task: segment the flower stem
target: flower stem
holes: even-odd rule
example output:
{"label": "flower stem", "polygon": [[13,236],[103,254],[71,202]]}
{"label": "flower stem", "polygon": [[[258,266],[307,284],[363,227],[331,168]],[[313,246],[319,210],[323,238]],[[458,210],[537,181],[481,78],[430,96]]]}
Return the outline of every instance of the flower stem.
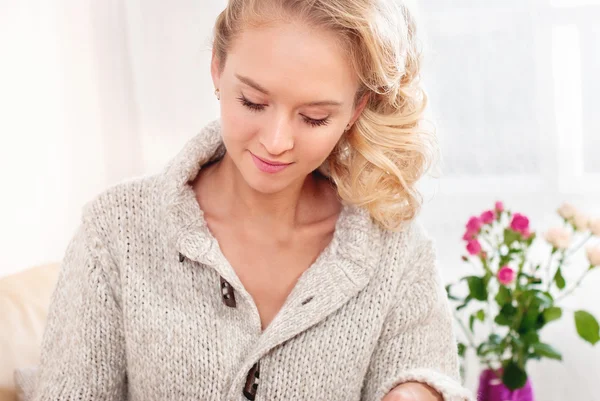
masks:
{"label": "flower stem", "polygon": [[587,274],[589,273],[590,269],[588,268],[580,277],[574,285],[565,291],[555,298],[555,303],[563,299],[570,294],[576,289],[578,288]]}
{"label": "flower stem", "polygon": [[472,335],[465,325],[463,321],[454,313],[454,318],[456,319],[464,333],[470,346],[474,349],[476,349],[474,338],[473,339]]}
{"label": "flower stem", "polygon": [[561,257],[560,257],[558,265],[553,275],[550,276],[547,287],[547,292],[550,292],[550,289],[555,276],[557,271],[561,268],[566,259],[566,251],[564,250],[563,249],[562,253]]}
{"label": "flower stem", "polygon": [[551,285],[551,281],[552,277],[550,277],[551,268],[552,266],[552,262],[554,255],[555,251],[553,247],[553,251],[550,256],[546,270],[546,280],[548,288],[548,292],[549,290]]}
{"label": "flower stem", "polygon": [[570,250],[566,253],[566,257],[569,257],[582,247],[589,239],[593,237],[592,233],[589,233],[584,239],[583,241],[582,241],[576,246]]}

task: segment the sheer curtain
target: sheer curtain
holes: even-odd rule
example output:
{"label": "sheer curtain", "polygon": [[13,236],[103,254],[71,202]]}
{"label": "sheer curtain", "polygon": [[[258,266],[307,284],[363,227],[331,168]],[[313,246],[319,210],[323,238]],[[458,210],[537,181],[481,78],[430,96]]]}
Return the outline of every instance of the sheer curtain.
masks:
{"label": "sheer curtain", "polygon": [[[209,39],[214,19],[226,1],[93,0],[0,0],[0,148],[2,195],[0,240],[4,247],[0,276],[43,262],[59,260],[80,216],[81,205],[103,189],[129,177],[158,171],[202,125],[219,115],[209,74]],[[553,212],[562,201],[569,201],[592,214],[600,217],[600,102],[596,94],[600,92],[600,0],[419,0],[420,12],[427,51],[425,79],[444,154],[443,179],[423,181],[427,202],[423,210],[423,221],[436,240],[443,276],[448,282],[469,272],[461,261],[463,228],[466,220],[502,199],[509,208],[529,215],[535,229],[543,230],[559,222]],[[545,330],[544,338],[563,352],[564,362],[543,361],[530,367],[538,400],[600,400],[594,380],[600,371],[600,347],[592,348],[577,338],[572,321],[568,318]],[[574,309],[583,307],[600,316],[600,275],[594,274],[568,303]],[[475,388],[478,367],[470,360],[467,384]]]}
{"label": "sheer curtain", "polygon": [[83,204],[108,186],[137,175],[155,172],[204,124],[218,115],[208,68],[210,26],[224,2],[181,1],[167,4],[160,1],[137,1],[1,0],[0,5],[0,49],[2,53],[0,67],[0,176],[3,186],[0,214],[0,241],[5,246],[0,271],[0,276],[12,273],[36,264],[60,260],[78,221]]}

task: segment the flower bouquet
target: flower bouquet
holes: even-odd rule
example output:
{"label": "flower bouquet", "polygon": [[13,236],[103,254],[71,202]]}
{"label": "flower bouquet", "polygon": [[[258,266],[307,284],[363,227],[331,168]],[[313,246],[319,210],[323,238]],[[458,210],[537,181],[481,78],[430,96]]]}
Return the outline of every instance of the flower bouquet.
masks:
{"label": "flower bouquet", "polygon": [[[561,318],[564,312],[559,302],[579,287],[585,277],[600,265],[600,231],[600,219],[593,220],[566,202],[558,210],[562,224],[545,232],[542,239],[530,229],[529,220],[525,215],[506,210],[501,202],[497,202],[494,208],[468,220],[463,238],[468,255],[462,257],[463,261],[472,264],[478,273],[464,277],[456,283],[446,286],[447,295],[455,306],[455,316],[467,340],[459,343],[459,353],[463,358],[468,349],[474,350],[480,362],[486,369],[481,373],[478,397],[479,401],[509,400],[532,400],[533,396],[526,369],[528,360],[546,358],[562,360],[560,350],[541,340],[540,332],[546,325]],[[576,330],[581,338],[593,345],[600,341],[600,330],[597,319],[585,310],[578,310],[573,313]],[[576,280],[567,280],[563,274],[563,269],[571,263],[571,257],[588,242],[597,242],[587,248],[587,263],[580,267],[571,266],[568,270],[578,269],[579,275]],[[536,261],[531,251],[539,242],[543,242],[545,260]]]}

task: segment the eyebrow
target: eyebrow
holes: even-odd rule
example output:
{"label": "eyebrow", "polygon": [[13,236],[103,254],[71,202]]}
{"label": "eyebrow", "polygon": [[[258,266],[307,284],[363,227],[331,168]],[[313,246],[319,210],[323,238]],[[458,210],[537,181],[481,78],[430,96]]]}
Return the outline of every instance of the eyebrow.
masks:
{"label": "eyebrow", "polygon": [[[247,77],[237,74],[235,74],[236,78],[245,84],[269,96],[269,91],[264,88],[260,85],[251,79]],[[332,100],[324,100],[322,101],[315,101],[304,104],[304,106],[340,106],[344,103]]]}
{"label": "eyebrow", "polygon": [[235,74],[235,75],[240,81],[249,86],[267,95],[271,94],[265,89],[257,83],[251,79],[247,77],[239,75],[240,74]]}

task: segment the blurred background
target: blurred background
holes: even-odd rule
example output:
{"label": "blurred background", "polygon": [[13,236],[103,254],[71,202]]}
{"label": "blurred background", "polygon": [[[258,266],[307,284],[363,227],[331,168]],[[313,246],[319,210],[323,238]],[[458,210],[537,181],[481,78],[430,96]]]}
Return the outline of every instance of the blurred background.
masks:
{"label": "blurred background", "polygon": [[[224,0],[100,0],[0,0],[0,180],[2,187],[0,206],[1,279],[40,264],[60,261],[77,224],[83,204],[108,186],[139,175],[157,172],[205,124],[219,115],[209,71],[211,29],[215,18],[225,5]],[[460,259],[465,252],[462,237],[467,220],[501,201],[511,210],[528,215],[533,230],[543,231],[561,222],[554,211],[566,200],[592,216],[600,217],[600,0],[416,0],[420,13],[422,35],[427,48],[424,77],[444,157],[442,178],[424,180],[422,186],[426,201],[421,218],[436,241],[442,274],[449,283],[470,270]],[[566,318],[544,330],[544,339],[563,351],[563,362],[543,360],[529,367],[538,401],[600,400],[596,382],[600,375],[600,346],[593,347],[577,338],[572,319]],[[574,308],[583,307],[600,317],[600,275],[596,271],[567,303]],[[479,370],[474,359],[467,369],[467,384],[474,390]]]}

